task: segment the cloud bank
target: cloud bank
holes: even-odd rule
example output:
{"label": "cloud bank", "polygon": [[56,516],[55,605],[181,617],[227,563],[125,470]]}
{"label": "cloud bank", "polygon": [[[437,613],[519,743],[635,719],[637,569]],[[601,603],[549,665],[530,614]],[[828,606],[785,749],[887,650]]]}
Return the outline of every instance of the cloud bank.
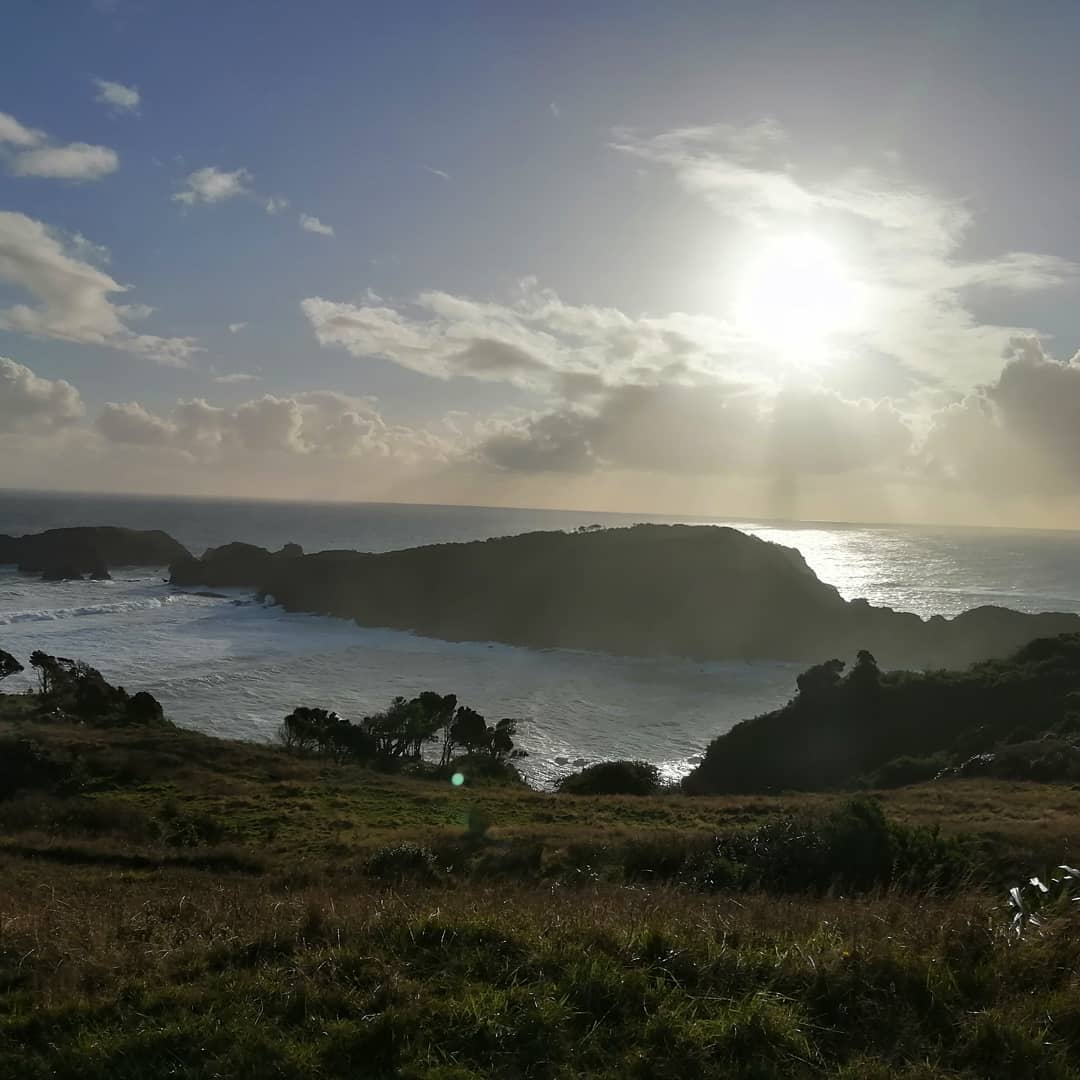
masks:
{"label": "cloud bank", "polygon": [[138,305],[117,305],[110,297],[129,291],[105,272],[78,256],[88,242],[66,244],[62,236],[41,222],[19,213],[0,212],[0,279],[26,293],[33,301],[0,308],[0,329],[84,345],[101,345],[143,355],[161,364],[183,366],[200,346],[189,337],[162,337],[134,332],[126,322],[149,314],[151,309]]}

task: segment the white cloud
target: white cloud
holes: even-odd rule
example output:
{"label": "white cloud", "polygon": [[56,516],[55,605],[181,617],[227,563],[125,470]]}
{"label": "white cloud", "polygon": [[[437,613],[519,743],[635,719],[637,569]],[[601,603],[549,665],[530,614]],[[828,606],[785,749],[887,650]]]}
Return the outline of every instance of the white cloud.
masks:
{"label": "white cloud", "polygon": [[124,320],[149,314],[145,305],[115,305],[109,297],[129,291],[104,271],[80,259],[77,252],[67,250],[61,238],[41,222],[18,213],[0,212],[0,279],[29,294],[37,303],[18,303],[0,310],[0,329],[81,344],[102,345],[144,355],[160,363],[182,367],[198,346],[192,338],[165,338],[132,332]]}
{"label": "white cloud", "polygon": [[900,469],[913,447],[912,430],[887,403],[845,400],[830,392],[803,388],[765,394],[736,383],[690,386],[670,384],[616,387],[592,407],[566,406],[503,426],[479,445],[478,456],[502,469],[523,472],[581,472],[610,469],[669,474],[778,476],[844,473],[868,469]]}
{"label": "white cloud", "polygon": [[275,215],[288,208],[290,204],[288,199],[280,196],[272,196],[265,199],[264,204],[264,208],[267,214],[271,215]]}
{"label": "white cloud", "polygon": [[11,163],[10,170],[13,175],[20,177],[39,177],[80,181],[91,181],[100,179],[116,171],[119,166],[119,159],[116,152],[106,147],[77,142],[62,146],[46,146],[29,149],[17,154]]}
{"label": "white cloud", "polygon": [[444,170],[425,165],[425,171],[442,179],[446,180],[450,180],[451,178],[450,174]]}
{"label": "white cloud", "polygon": [[317,297],[305,299],[301,306],[322,346],[341,346],[357,357],[383,357],[409,369],[440,378],[467,377],[576,394],[620,384],[652,381],[661,370],[676,378],[707,379],[741,369],[762,372],[763,362],[725,323],[710,317],[674,313],[660,317],[631,317],[617,309],[570,305],[529,279],[522,283],[518,297],[510,303],[477,301],[437,291],[422,293],[410,304],[392,306],[372,296],[363,304],[340,303]]}
{"label": "white cloud", "polygon": [[553,117],[559,118],[561,114],[560,109],[557,103],[551,102],[549,105],[549,109]]}
{"label": "white cloud", "polygon": [[260,376],[251,373],[241,372],[219,374],[212,378],[215,383],[228,385],[249,382],[259,381]]}
{"label": "white cloud", "polygon": [[65,380],[51,380],[37,376],[31,369],[8,358],[0,357],[0,433],[23,431],[42,432],[71,424],[83,416],[85,410],[79,391]]}
{"label": "white cloud", "polygon": [[199,204],[215,204],[240,196],[253,195],[250,186],[253,176],[247,169],[241,168],[231,171],[225,171],[213,166],[207,166],[191,173],[183,180],[184,188],[172,195],[172,200],[188,206]]}
{"label": "white cloud", "polygon": [[9,114],[0,113],[0,153],[6,148],[15,148],[5,153],[10,174],[19,177],[38,177],[69,180],[77,182],[97,180],[116,171],[119,166],[119,158],[115,151],[106,147],[79,142],[62,145],[53,143],[45,132],[27,128]]}
{"label": "white cloud", "polygon": [[1080,355],[1061,363],[1048,354],[1035,338],[1016,341],[1012,354],[996,379],[933,415],[924,450],[932,478],[968,490],[1000,494],[1080,492]]}
{"label": "white cloud", "polygon": [[8,144],[19,147],[31,147],[37,145],[45,139],[44,133],[24,126],[11,115],[0,111],[0,144]]}
{"label": "white cloud", "polygon": [[232,334],[237,334],[249,325],[247,322],[237,322],[228,324],[228,331]]}
{"label": "white cloud", "polygon": [[301,457],[324,456],[354,458],[393,459],[402,465],[446,460],[450,443],[429,433],[387,424],[372,399],[325,391],[309,391],[281,398],[269,394],[226,409],[201,399],[179,402],[168,415],[154,413],[138,402],[107,403],[97,421],[98,432],[111,443],[164,447],[196,462],[233,461],[269,453]]}
{"label": "white cloud", "polygon": [[327,236],[334,236],[334,228],[323,223],[316,217],[302,212],[299,216],[299,221],[302,228],[306,231],[317,234]]}
{"label": "white cloud", "polygon": [[96,78],[92,80],[99,91],[94,101],[108,106],[113,111],[123,113],[137,113],[141,98],[140,94],[137,88],[112,81]]}

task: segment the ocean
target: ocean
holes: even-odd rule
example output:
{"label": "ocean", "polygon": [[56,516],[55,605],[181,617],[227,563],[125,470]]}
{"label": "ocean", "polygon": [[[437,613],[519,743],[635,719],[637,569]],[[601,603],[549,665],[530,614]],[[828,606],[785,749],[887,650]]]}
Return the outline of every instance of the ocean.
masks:
{"label": "ocean", "polygon": [[[86,660],[114,682],[155,693],[174,722],[223,736],[259,740],[273,739],[282,717],[297,705],[322,705],[354,718],[384,706],[393,696],[430,689],[454,694],[492,719],[519,716],[525,774],[542,785],[575,766],[604,758],[629,757],[655,762],[669,778],[688,772],[709,741],[740,720],[787,701],[801,665],[632,659],[564,650],[534,650],[487,643],[449,643],[397,631],[361,628],[341,619],[285,613],[238,590],[223,599],[173,592],[161,571],[117,571],[112,582],[45,583],[0,566],[0,647],[25,660],[33,649]],[[80,523],[163,529],[195,552],[236,539],[274,548],[293,541],[310,551],[339,548],[376,551],[586,525],[621,526],[640,521],[726,524],[800,550],[816,573],[846,596],[919,613],[949,615],[983,604],[999,604],[1025,611],[1080,611],[1080,533],[812,523],[786,523],[602,513],[383,504],[317,504],[0,492],[0,533],[19,534]]]}

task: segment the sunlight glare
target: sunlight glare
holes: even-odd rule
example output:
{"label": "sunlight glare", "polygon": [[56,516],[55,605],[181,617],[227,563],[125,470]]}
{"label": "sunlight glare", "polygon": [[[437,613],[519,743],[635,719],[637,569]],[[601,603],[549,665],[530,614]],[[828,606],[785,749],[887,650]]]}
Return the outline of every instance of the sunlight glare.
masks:
{"label": "sunlight glare", "polygon": [[861,314],[859,291],[842,259],[830,244],[811,233],[777,237],[762,246],[744,269],[735,302],[735,319],[739,328],[758,341],[809,359],[819,359],[829,338],[854,328]]}

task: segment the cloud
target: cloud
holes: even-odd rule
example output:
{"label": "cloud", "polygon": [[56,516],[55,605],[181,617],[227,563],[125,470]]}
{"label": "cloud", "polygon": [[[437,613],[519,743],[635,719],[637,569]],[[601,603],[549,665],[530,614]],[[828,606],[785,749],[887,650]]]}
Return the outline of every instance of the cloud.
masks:
{"label": "cloud", "polygon": [[183,366],[199,346],[192,338],[166,338],[132,332],[125,320],[149,314],[145,305],[116,305],[110,295],[129,291],[105,272],[78,257],[78,248],[69,251],[61,237],[41,222],[18,213],[0,211],[0,279],[31,295],[36,304],[18,303],[0,310],[0,329],[43,338],[51,338],[86,345],[101,345],[143,355],[165,365]]}
{"label": "cloud", "polygon": [[706,380],[743,367],[747,373],[764,371],[764,361],[751,348],[736,352],[739,340],[730,327],[715,318],[674,313],[663,317],[632,317],[614,308],[572,305],[526,278],[512,303],[480,301],[436,291],[423,292],[410,303],[392,306],[370,295],[366,303],[352,304],[311,297],[301,304],[321,346],[344,348],[356,357],[382,357],[409,369],[438,378],[465,377],[575,395],[613,385],[653,381],[660,371]]}
{"label": "cloud", "polygon": [[23,151],[14,158],[10,167],[11,173],[18,177],[38,177],[73,180],[77,182],[98,180],[116,171],[120,165],[117,153],[106,147],[77,142],[62,146],[44,146]]}
{"label": "cloud", "polygon": [[213,381],[219,384],[238,384],[248,382],[259,381],[260,376],[254,374],[243,372],[235,372],[233,373],[226,373],[214,376]]}
{"label": "cloud", "polygon": [[254,175],[247,168],[240,168],[230,171],[223,170],[215,166],[206,166],[191,173],[183,180],[181,189],[171,196],[172,200],[186,206],[211,205],[238,198],[253,199],[261,205],[267,215],[276,216],[290,206],[290,200],[281,195],[268,196],[261,194],[253,188]]}
{"label": "cloud", "polygon": [[107,80],[96,78],[92,80],[99,91],[94,101],[108,106],[112,111],[119,113],[137,113],[141,98],[138,88]]}
{"label": "cloud", "polygon": [[247,322],[237,322],[228,324],[228,330],[230,334],[237,334],[249,325]]}
{"label": "cloud", "polygon": [[215,204],[241,196],[249,196],[253,194],[250,185],[254,177],[247,169],[241,168],[231,171],[225,171],[213,166],[207,166],[191,173],[183,180],[184,188],[172,195],[172,200],[188,206],[199,204]]}
{"label": "cloud", "polygon": [[77,182],[98,180],[116,171],[119,166],[119,158],[115,151],[106,147],[79,142],[62,145],[53,143],[46,133],[26,127],[9,114],[0,113],[0,151],[14,146],[15,151],[6,153],[9,174],[18,177],[36,177],[71,180]]}
{"label": "cloud", "polygon": [[491,435],[476,449],[479,457],[501,469],[520,472],[586,472],[612,469],[700,476],[734,474],[774,478],[792,475],[835,474],[875,468],[900,469],[913,446],[913,435],[904,420],[886,403],[846,400],[825,390],[787,389],[772,397],[737,383],[721,383],[708,387],[667,384],[619,387],[606,394],[594,408],[567,406],[504,426],[504,430]]}
{"label": "cloud", "polygon": [[442,179],[448,181],[452,178],[449,173],[443,170],[429,166],[424,166],[425,171]]}
{"label": "cloud", "polygon": [[0,433],[29,431],[39,433],[68,425],[80,419],[86,410],[78,390],[65,380],[51,380],[37,376],[31,369],[8,358],[0,357]]}
{"label": "cloud", "polygon": [[302,228],[306,231],[317,234],[327,236],[334,236],[334,228],[323,223],[316,217],[302,212],[299,216],[299,221]]}
{"label": "cloud", "polygon": [[316,457],[392,459],[404,464],[445,460],[450,443],[430,433],[386,424],[373,399],[326,391],[308,391],[285,397],[266,395],[227,409],[200,399],[179,402],[168,415],[155,414],[139,402],[107,403],[97,420],[97,430],[110,443],[159,447],[175,451],[191,460],[206,462],[241,459],[247,456],[271,453],[299,457]]}
{"label": "cloud", "polygon": [[1056,494],[1080,492],[1080,354],[1063,363],[1051,357],[1035,338],[1015,342],[1011,355],[996,379],[968,393],[962,400],[934,413],[924,446],[931,478],[967,490],[1005,494],[1031,493]]}
{"label": "cloud", "polygon": [[553,117],[558,118],[562,115],[559,107],[557,103],[551,102],[549,105],[549,109]]}
{"label": "cloud", "polygon": [[27,128],[21,124],[12,115],[0,112],[0,145],[7,144],[19,147],[31,147],[37,145],[45,139],[44,133],[39,131]]}
{"label": "cloud", "polygon": [[981,260],[960,255],[975,221],[967,205],[911,180],[894,166],[888,173],[866,168],[846,169],[831,177],[805,177],[790,163],[797,155],[786,132],[770,120],[743,127],[722,124],[673,130],[646,137],[627,130],[617,132],[611,146],[617,151],[670,171],[684,191],[706,202],[729,223],[744,250],[753,251],[762,239],[808,232],[836,240],[864,301],[862,316],[839,347],[878,352],[933,380],[964,390],[994,374],[1007,343],[1026,328],[981,322],[972,315],[970,293],[990,289],[1022,293],[1056,287],[1075,280],[1076,265],[1051,254],[1013,251]]}

